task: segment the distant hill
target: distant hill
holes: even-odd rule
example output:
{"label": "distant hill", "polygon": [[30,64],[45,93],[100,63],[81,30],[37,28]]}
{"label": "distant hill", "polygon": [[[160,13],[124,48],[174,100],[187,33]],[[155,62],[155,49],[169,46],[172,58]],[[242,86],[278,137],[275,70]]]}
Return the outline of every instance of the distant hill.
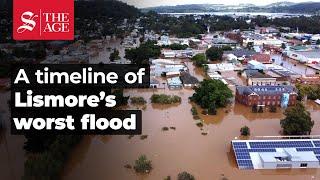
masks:
{"label": "distant hill", "polygon": [[273,3],[265,6],[258,6],[251,4],[228,5],[218,4],[190,4],[186,5],[168,6],[162,6],[142,9],[143,12],[150,11],[150,10],[155,11],[159,13],[183,13],[206,12],[262,12],[285,13],[297,13],[316,14],[320,14],[320,2],[314,2],[296,3],[288,2],[284,1],[284,2]]}
{"label": "distant hill", "polygon": [[102,17],[123,18],[131,18],[135,17],[139,15],[140,11],[136,8],[120,1],[114,0],[97,0],[93,1],[75,1],[75,16],[78,17],[83,18]]}

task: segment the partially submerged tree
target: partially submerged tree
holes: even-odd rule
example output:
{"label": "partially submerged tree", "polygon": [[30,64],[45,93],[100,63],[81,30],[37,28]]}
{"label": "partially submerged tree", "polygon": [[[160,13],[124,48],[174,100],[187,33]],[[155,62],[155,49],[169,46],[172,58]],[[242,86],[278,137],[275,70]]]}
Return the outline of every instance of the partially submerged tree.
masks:
{"label": "partially submerged tree", "polygon": [[150,160],[149,161],[145,155],[141,155],[135,162],[134,168],[137,173],[149,173],[152,169],[152,164]]}
{"label": "partially submerged tree", "polygon": [[249,136],[250,134],[250,128],[246,126],[245,126],[241,128],[240,131],[241,135],[244,136]]}
{"label": "partially submerged tree", "polygon": [[314,125],[314,121],[312,121],[310,114],[305,108],[303,104],[299,102],[295,106],[287,108],[284,113],[286,117],[280,121],[281,126],[283,129],[283,133],[286,135],[307,135],[311,133],[312,128]]}
{"label": "partially submerged tree", "polygon": [[207,58],[206,60],[205,54],[199,54],[195,55],[194,58],[193,56],[191,60],[192,60],[194,64],[198,67],[202,67],[203,65],[208,63]]}
{"label": "partially submerged tree", "polygon": [[203,80],[198,87],[195,88],[195,92],[191,98],[191,100],[198,104],[199,105],[203,108],[210,109],[213,107],[217,108],[224,107],[228,104],[229,100],[233,97],[232,91],[223,82],[219,80],[213,80],[209,79],[211,80]]}
{"label": "partially submerged tree", "polygon": [[183,172],[182,172],[178,174],[178,178],[176,179],[181,180],[195,180],[194,176],[189,173],[185,171]]}
{"label": "partially submerged tree", "polygon": [[222,48],[212,47],[206,50],[206,55],[209,60],[222,60],[223,53],[223,49]]}

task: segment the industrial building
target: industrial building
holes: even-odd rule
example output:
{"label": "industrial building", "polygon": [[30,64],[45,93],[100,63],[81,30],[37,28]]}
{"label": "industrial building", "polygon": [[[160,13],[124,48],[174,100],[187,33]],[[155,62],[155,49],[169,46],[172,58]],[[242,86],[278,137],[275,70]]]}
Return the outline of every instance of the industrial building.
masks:
{"label": "industrial building", "polygon": [[235,156],[237,163],[239,169],[273,169],[296,168],[320,168],[319,158],[320,160],[320,139],[290,139],[286,140],[280,139],[282,140],[233,140],[231,143],[233,152]]}

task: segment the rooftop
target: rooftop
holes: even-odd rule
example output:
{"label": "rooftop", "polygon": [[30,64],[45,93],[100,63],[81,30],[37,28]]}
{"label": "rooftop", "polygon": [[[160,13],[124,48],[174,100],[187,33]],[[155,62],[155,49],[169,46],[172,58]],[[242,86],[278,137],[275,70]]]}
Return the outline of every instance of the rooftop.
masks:
{"label": "rooftop", "polygon": [[236,50],[228,51],[224,51],[224,54],[232,54],[238,57],[241,57],[246,56],[246,57],[254,55],[256,52],[252,50],[242,49],[238,49]]}
{"label": "rooftop", "polygon": [[236,88],[239,94],[241,95],[245,95],[256,94],[260,96],[261,95],[277,95],[285,93],[295,93],[295,88],[292,86],[283,85],[281,86],[237,86]]}
{"label": "rooftop", "polygon": [[248,78],[273,78],[273,77],[267,74],[260,72],[262,71],[256,70],[247,69],[246,71],[245,69],[245,73]]}
{"label": "rooftop", "polygon": [[262,63],[271,63],[271,58],[269,54],[268,54],[256,53],[258,54],[255,54],[249,59],[254,60],[255,60]]}
{"label": "rooftop", "polygon": [[281,139],[277,140],[232,140],[232,148],[234,152],[239,169],[263,169],[267,168],[262,165],[262,163],[293,162],[314,162],[319,163],[320,155],[320,139],[288,139],[284,140]]}
{"label": "rooftop", "polygon": [[173,86],[180,86],[182,83],[179,77],[174,77],[172,78],[168,78],[167,81],[168,85]]}
{"label": "rooftop", "polygon": [[195,77],[186,72],[182,72],[180,78],[183,84],[198,84],[199,82],[199,80]]}
{"label": "rooftop", "polygon": [[301,51],[297,52],[297,53],[302,55],[308,58],[320,58],[320,49],[314,49],[316,50],[305,51]]}

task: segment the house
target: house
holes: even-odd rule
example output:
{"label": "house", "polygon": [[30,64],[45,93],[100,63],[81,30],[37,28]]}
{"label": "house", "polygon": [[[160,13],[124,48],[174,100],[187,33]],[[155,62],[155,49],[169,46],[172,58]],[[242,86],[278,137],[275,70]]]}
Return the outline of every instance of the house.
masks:
{"label": "house", "polygon": [[313,35],[310,40],[311,42],[311,44],[315,45],[319,45],[320,41],[320,34],[316,34],[318,35]]}
{"label": "house", "polygon": [[270,34],[268,33],[272,34],[279,33],[279,30],[275,28],[271,27],[255,27],[255,32],[259,34]]}
{"label": "house", "polygon": [[181,73],[179,72],[187,71],[188,69],[185,65],[181,64],[164,64],[166,65],[160,64],[150,65],[150,75],[153,76],[158,76],[158,77],[164,74],[166,75],[175,74],[179,75]]}
{"label": "house", "polygon": [[247,67],[249,69],[261,70],[265,70],[266,68],[266,66],[260,62],[259,62],[255,60],[252,60],[248,62]]}
{"label": "house", "polygon": [[243,40],[241,36],[240,32],[227,32],[225,33],[225,37],[226,37],[237,42],[241,45]]}
{"label": "house", "polygon": [[[291,84],[291,77],[290,75],[291,73],[284,70],[278,70],[273,69],[265,71],[265,75],[266,74],[276,79],[276,84],[274,85],[289,85]],[[293,79],[294,79],[296,78],[293,78],[294,76],[292,78]]]}
{"label": "house", "polygon": [[166,35],[162,35],[160,38],[160,40],[158,40],[157,44],[160,46],[165,45],[166,46],[171,44],[171,42],[169,38],[170,37]]}
{"label": "house", "polygon": [[207,64],[208,69],[207,71],[208,73],[212,73],[218,71],[222,72],[225,71],[234,71],[236,68],[234,64],[230,63],[220,63],[218,64]]}
{"label": "house", "polygon": [[168,88],[171,89],[181,89],[183,87],[182,84],[182,83],[179,77],[171,77],[173,78],[168,78],[167,80]]}
{"label": "house", "polygon": [[253,43],[253,45],[258,46],[270,45],[275,46],[281,47],[281,46],[283,42],[282,40],[272,37],[266,36],[267,35],[248,33],[242,36],[243,38],[243,45],[246,46],[250,43]]}
{"label": "house", "polygon": [[276,86],[270,85],[272,86],[237,86],[236,89],[236,101],[242,104],[249,106],[257,105],[268,106],[275,105],[283,107],[286,107],[290,105],[295,105],[297,100],[297,94],[295,89],[293,86],[289,86],[285,85]]}
{"label": "house", "polygon": [[272,63],[272,62],[271,58],[269,54],[258,53],[253,55],[250,57],[250,60],[254,60],[263,64],[268,64]]}
{"label": "house", "polygon": [[225,85],[228,85],[228,82],[224,79],[223,79],[222,75],[221,75],[217,72],[208,72],[207,74],[211,79],[218,80],[222,81]]}
{"label": "house", "polygon": [[163,51],[163,54],[165,58],[175,58],[176,57],[176,53],[174,51],[170,50],[165,50],[167,51]]}
{"label": "house", "polygon": [[252,86],[260,86],[273,85],[277,85],[276,79],[277,81],[277,79],[261,71],[257,70],[246,70],[245,69],[244,74],[247,79],[247,85]]}
{"label": "house", "polygon": [[237,57],[237,60],[242,61],[246,59],[251,57],[252,55],[256,54],[256,52],[251,50],[243,49],[235,49],[237,50],[225,51],[224,52],[223,56],[228,58],[228,56],[232,58]]}
{"label": "house", "polygon": [[182,72],[180,78],[182,82],[184,87],[192,88],[193,87],[197,86],[199,84],[199,80],[195,77],[186,72]]}
{"label": "house", "polygon": [[156,64],[164,64],[162,65],[169,64],[176,64],[176,62],[172,59],[153,59],[152,58],[151,63],[155,65]]}
{"label": "house", "polygon": [[211,45],[214,47],[222,48],[223,47],[227,46],[235,48],[238,44],[238,42],[230,39],[228,38],[226,38],[222,37],[224,38],[218,37],[220,38],[213,38],[212,41]]}

